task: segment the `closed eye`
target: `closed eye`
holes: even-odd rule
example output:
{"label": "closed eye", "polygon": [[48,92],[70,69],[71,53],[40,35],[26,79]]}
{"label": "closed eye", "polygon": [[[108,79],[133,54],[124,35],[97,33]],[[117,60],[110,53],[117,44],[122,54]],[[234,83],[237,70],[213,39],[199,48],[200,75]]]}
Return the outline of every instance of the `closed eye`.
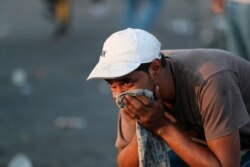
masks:
{"label": "closed eye", "polygon": [[130,80],[124,80],[122,83],[123,86],[127,87],[131,87],[133,84],[134,83]]}

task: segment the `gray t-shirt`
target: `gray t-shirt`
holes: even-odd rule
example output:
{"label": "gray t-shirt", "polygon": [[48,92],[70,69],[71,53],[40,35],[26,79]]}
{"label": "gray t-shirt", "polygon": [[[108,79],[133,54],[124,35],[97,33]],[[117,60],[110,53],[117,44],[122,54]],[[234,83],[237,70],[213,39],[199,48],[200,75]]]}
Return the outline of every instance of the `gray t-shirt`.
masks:
{"label": "gray t-shirt", "polygon": [[[163,51],[164,55],[172,61],[175,79],[176,95],[176,100],[174,109],[168,112],[175,117],[177,125],[186,131],[194,131],[198,134],[197,138],[204,140],[212,140],[229,134],[235,130],[240,128],[240,136],[242,149],[250,148],[250,76],[250,62],[243,59],[228,52],[214,49],[192,49],[188,50],[175,50]],[[132,138],[135,132],[135,126],[128,124],[120,112],[118,120],[118,132],[116,144],[116,148],[122,148],[128,144]]]}

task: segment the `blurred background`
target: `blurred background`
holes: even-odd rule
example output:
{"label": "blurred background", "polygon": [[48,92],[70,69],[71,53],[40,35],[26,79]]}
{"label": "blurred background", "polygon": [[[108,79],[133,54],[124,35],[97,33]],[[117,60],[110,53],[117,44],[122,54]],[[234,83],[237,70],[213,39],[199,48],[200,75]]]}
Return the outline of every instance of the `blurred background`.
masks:
{"label": "blurred background", "polygon": [[[69,0],[69,6],[53,6],[53,1],[45,0],[0,0],[0,138],[0,167],[94,167],[98,166],[107,167],[115,167],[117,153],[114,146],[116,137],[117,109],[112,101],[110,91],[104,81],[96,80],[86,82],[86,78],[99,59],[104,40],[112,33],[130,25],[128,22],[131,16],[126,14],[126,0]],[[199,48],[225,48],[224,31],[224,22],[221,17],[212,13],[210,1],[190,0],[162,0],[152,15],[145,28],[158,37],[162,44],[162,49]]]}

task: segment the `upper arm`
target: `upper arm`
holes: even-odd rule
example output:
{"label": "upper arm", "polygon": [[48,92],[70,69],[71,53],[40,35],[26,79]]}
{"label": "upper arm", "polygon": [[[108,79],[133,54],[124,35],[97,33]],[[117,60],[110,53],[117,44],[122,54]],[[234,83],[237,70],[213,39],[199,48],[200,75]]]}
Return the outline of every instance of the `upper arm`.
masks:
{"label": "upper arm", "polygon": [[221,72],[209,78],[204,86],[200,97],[201,102],[200,110],[201,108],[201,113],[204,124],[204,130],[208,145],[210,149],[215,155],[221,163],[222,166],[240,166],[240,143],[239,128],[241,127],[249,121],[249,118],[236,78],[234,78],[233,74],[229,72]]}
{"label": "upper arm", "polygon": [[131,142],[133,137],[135,133],[135,122],[129,122],[125,117],[127,116],[121,111],[119,111],[118,118],[117,134],[116,143],[115,145],[117,149],[121,151],[124,148]]}
{"label": "upper arm", "polygon": [[211,140],[224,137],[228,135],[237,130],[244,125],[249,121],[249,116],[245,106],[237,80],[233,74],[227,71],[226,71],[215,74],[207,80],[203,86],[199,97],[200,99],[200,110],[203,122],[204,122],[204,128],[205,136],[207,140]]}
{"label": "upper arm", "polygon": [[240,166],[240,143],[239,130],[235,130],[235,131],[223,137],[211,140],[207,142],[210,149],[215,155],[218,159],[223,167],[231,167],[229,166],[235,167]]}

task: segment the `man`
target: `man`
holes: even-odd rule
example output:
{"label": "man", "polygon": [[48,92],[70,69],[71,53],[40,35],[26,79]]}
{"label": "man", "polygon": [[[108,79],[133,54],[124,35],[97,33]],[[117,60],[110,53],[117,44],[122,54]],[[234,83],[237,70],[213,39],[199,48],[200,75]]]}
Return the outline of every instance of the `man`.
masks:
{"label": "man", "polygon": [[131,28],[113,33],[104,43],[103,50],[98,63],[87,79],[98,78],[103,78],[109,83],[114,100],[123,92],[136,89],[148,89],[155,93],[155,101],[151,101],[147,98],[143,96],[132,97],[126,94],[124,99],[125,107],[119,110],[118,133],[116,145],[119,151],[118,158],[118,165],[128,167],[138,166],[137,137],[135,131],[135,121],[151,132],[165,142],[176,156],[170,156],[171,166],[177,166],[180,162],[175,161],[178,157],[189,166],[227,166],[237,167],[244,163],[250,163],[250,152],[246,150],[250,149],[250,124],[249,120],[250,104],[250,81],[249,77],[250,69],[250,63],[243,59],[228,52],[211,49],[198,49],[169,51],[165,50],[161,51],[161,43],[151,34],[143,30]]}

